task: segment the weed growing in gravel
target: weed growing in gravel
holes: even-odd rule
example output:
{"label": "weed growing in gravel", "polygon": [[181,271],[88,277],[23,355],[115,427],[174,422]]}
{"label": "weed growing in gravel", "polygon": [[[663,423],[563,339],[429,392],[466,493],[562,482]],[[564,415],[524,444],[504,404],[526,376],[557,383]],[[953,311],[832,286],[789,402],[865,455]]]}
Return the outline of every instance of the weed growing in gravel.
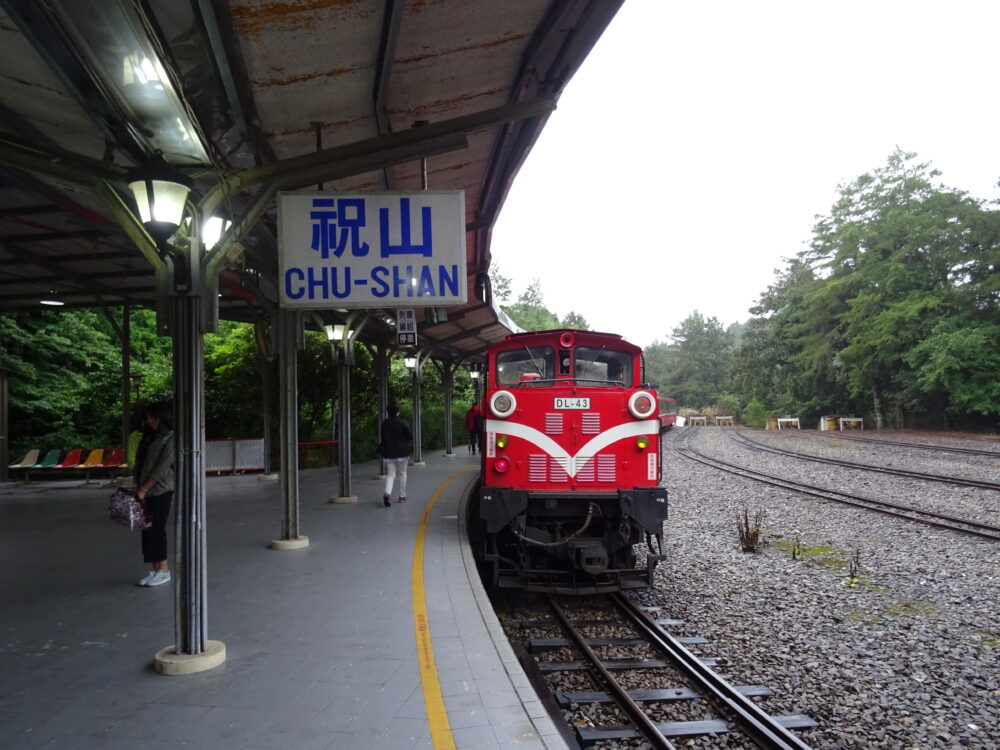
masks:
{"label": "weed growing in gravel", "polygon": [[983,645],[989,648],[996,648],[1000,643],[1000,638],[995,634],[988,631],[978,630],[977,635],[983,639]]}
{"label": "weed growing in gravel", "polygon": [[925,602],[909,600],[903,600],[895,603],[886,610],[886,614],[891,617],[897,618],[905,616],[919,616],[935,614],[939,611],[937,607]]}
{"label": "weed growing in gravel", "polygon": [[876,625],[885,618],[917,617],[936,614],[939,610],[934,606],[928,603],[911,600],[899,600],[880,610],[870,612],[863,610],[851,610],[848,615],[851,620],[859,621],[870,626]]}
{"label": "weed growing in gravel", "polygon": [[742,551],[753,553],[757,552],[763,543],[761,537],[761,529],[765,516],[765,511],[761,509],[754,511],[751,519],[751,512],[748,506],[744,505],[741,512],[737,514],[736,522]]}
{"label": "weed growing in gravel", "polygon": [[849,570],[847,578],[843,582],[845,585],[853,587],[857,586],[860,580],[860,576],[859,576],[861,568],[860,557],[860,548],[856,548],[849,561]]}

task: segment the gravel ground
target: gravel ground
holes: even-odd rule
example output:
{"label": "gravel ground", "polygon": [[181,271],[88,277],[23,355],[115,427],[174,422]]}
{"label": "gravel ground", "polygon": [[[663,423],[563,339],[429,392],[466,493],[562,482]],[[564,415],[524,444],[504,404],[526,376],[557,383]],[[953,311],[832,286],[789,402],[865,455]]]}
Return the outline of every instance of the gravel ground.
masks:
{"label": "gravel ground", "polygon": [[[820,728],[799,733],[813,748],[998,748],[1000,737],[1000,544],[934,529],[765,486],[685,459],[666,447],[664,476],[671,493],[671,516],[666,525],[667,560],[657,568],[657,587],[639,596],[644,603],[665,607],[662,615],[687,620],[687,631],[706,636],[729,661],[718,670],[733,684],[764,684],[777,694],[762,704],[772,714],[806,713],[818,722]],[[739,447],[718,428],[693,428],[695,448],[767,471],[881,498],[933,507],[1000,525],[1000,493],[847,470]],[[818,455],[850,455],[849,460],[1000,481],[1000,463],[996,459],[869,444],[798,435],[794,443],[757,431],[753,437]],[[756,554],[741,553],[736,518],[742,507],[764,514],[762,528],[766,546]],[[860,581],[848,586],[848,561],[855,556],[860,563]],[[684,433],[676,429],[665,443]],[[793,560],[793,541],[801,551]]]}

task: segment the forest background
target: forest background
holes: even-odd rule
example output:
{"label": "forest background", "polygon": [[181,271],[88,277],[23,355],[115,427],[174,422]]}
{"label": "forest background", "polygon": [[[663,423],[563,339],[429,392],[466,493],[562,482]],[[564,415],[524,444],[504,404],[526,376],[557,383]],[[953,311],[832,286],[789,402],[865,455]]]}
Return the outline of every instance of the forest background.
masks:
{"label": "forest background", "polygon": [[[666,336],[645,349],[646,378],[661,394],[675,397],[682,413],[733,414],[749,426],[762,426],[768,415],[796,415],[810,427],[824,414],[862,415],[871,426],[1000,431],[1000,212],[963,192],[935,183],[938,173],[911,153],[896,151],[878,168],[843,186],[828,216],[818,216],[808,248],[776,270],[774,282],[760,296],[747,321],[726,326],[695,311]],[[121,443],[121,347],[108,320],[96,309],[10,314],[0,317],[0,364],[8,370],[11,456],[31,448],[111,447]],[[261,361],[252,325],[222,321],[205,342],[205,414],[207,439],[261,437],[263,382],[277,389],[276,362]],[[307,331],[305,350],[299,353],[299,440],[334,440],[338,389],[325,335]],[[131,311],[132,371],[141,373],[141,402],[171,400],[171,339],[156,336],[152,311]],[[353,457],[359,461],[374,458],[378,401],[371,351],[359,345],[351,372]],[[494,294],[514,321],[527,330],[589,327],[582,314],[571,310],[561,318],[545,306],[542,284],[537,280],[511,302],[511,279],[495,266],[491,274]],[[444,445],[444,406],[440,370],[427,366],[422,387],[424,449]],[[457,444],[464,444],[464,413],[473,399],[472,383],[463,367],[455,377],[453,431]],[[411,376],[398,356],[392,358],[389,393],[410,414]],[[655,316],[655,298],[670,288],[650,287],[650,303],[636,308]],[[274,408],[270,434],[278,435],[277,412]],[[274,368],[271,378],[263,378],[262,367]]]}

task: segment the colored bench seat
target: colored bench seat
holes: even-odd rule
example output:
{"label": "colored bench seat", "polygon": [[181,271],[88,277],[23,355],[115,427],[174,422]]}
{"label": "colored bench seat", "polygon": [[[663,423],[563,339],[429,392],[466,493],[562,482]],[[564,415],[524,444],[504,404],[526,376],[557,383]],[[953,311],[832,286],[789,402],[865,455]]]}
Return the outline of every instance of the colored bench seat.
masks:
{"label": "colored bench seat", "polygon": [[53,449],[46,453],[41,462],[30,467],[34,469],[44,469],[51,468],[59,463],[62,453],[61,449]]}
{"label": "colored bench seat", "polygon": [[38,461],[40,453],[40,449],[31,449],[16,463],[9,465],[8,469],[26,469],[34,466]]}
{"label": "colored bench seat", "polygon": [[83,449],[71,449],[62,461],[52,467],[58,469],[63,469],[76,467],[81,461]]}

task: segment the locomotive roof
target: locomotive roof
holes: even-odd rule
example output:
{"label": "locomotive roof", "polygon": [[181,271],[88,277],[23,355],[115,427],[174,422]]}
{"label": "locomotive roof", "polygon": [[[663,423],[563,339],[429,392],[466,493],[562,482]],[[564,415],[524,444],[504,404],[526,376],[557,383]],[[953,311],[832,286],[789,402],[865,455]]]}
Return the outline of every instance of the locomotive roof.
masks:
{"label": "locomotive roof", "polygon": [[507,336],[502,344],[498,344],[494,348],[503,348],[504,344],[513,344],[519,346],[523,345],[526,339],[557,339],[562,335],[567,333],[572,335],[578,340],[582,340],[588,344],[594,339],[604,339],[609,342],[614,340],[614,343],[634,352],[641,351],[640,347],[624,339],[620,334],[594,331],[562,328],[543,331],[533,331],[511,334]]}

